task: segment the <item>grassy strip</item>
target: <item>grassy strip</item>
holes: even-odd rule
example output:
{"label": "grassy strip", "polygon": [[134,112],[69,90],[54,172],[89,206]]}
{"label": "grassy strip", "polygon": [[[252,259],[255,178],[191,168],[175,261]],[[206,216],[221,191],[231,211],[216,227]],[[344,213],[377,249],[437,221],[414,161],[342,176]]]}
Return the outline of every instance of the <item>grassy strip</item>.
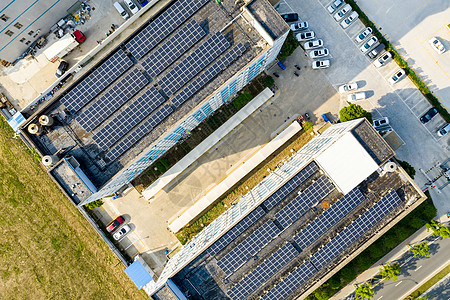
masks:
{"label": "grassy strip", "polygon": [[404,299],[407,300],[411,300],[415,299],[424,293],[442,279],[448,274],[450,273],[450,265],[447,265],[446,267],[422,285],[412,293]]}
{"label": "grassy strip", "polygon": [[403,219],[394,226],[370,246],[356,257],[320,287],[312,294],[307,297],[308,300],[321,300],[328,299],[341,289],[347,285],[355,279],[357,275],[365,271],[423,226],[433,218],[436,214],[436,209],[433,204],[430,195],[426,192],[428,199],[420,205]]}
{"label": "grassy strip", "polygon": [[377,27],[368,17],[357,5],[355,0],[346,0],[352,7],[352,9],[358,13],[360,19],[365,26],[370,26],[373,30],[373,34],[377,37],[379,41],[387,45],[386,49],[392,53],[394,59],[398,65],[406,70],[409,77],[430,103],[432,105],[437,108],[442,117],[447,121],[445,122],[450,122],[450,113],[443,107],[441,103],[437,98],[422,81],[420,77],[410,68],[408,64],[396,50],[389,42],[380,32]]}

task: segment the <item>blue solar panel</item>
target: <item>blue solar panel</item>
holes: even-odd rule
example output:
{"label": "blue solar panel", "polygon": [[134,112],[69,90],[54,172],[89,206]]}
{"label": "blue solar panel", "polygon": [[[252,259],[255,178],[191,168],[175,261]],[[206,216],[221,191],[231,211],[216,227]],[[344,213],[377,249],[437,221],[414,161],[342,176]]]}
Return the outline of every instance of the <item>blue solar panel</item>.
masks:
{"label": "blue solar panel", "polygon": [[136,128],[126,137],[107,153],[105,156],[108,160],[112,161],[116,159],[147,134],[156,126],[174,111],[169,105],[165,105],[155,113],[148,119]]}
{"label": "blue solar panel", "polygon": [[207,33],[197,24],[196,20],[192,20],[177,33],[143,61],[142,65],[151,77],[154,77],[158,75],[203,37]]}
{"label": "blue solar panel", "polygon": [[300,253],[289,243],[287,243],[268,258],[260,265],[251,272],[228,292],[228,295],[233,299],[244,299],[253,292],[282,268],[296,256]]}
{"label": "blue solar panel", "polygon": [[186,87],[172,99],[172,103],[177,107],[178,107],[182,104],[200,89],[206,85],[210,81],[215,77],[224,69],[235,60],[244,53],[246,49],[244,45],[239,44],[234,47],[204,72],[200,75],[190,84]]}
{"label": "blue solar panel", "polygon": [[276,204],[287,197],[288,195],[308,178],[318,170],[317,165],[313,162],[303,168],[298,174],[297,174],[285,184],[281,187],[273,194],[269,198],[263,202],[263,205],[269,210],[273,208]]}
{"label": "blue solar panel", "polygon": [[87,131],[91,131],[98,126],[140,90],[149,83],[144,75],[137,69],[133,69],[131,72],[118,82],[102,96],[98,99],[77,118],[78,123]]}
{"label": "blue solar panel", "polygon": [[128,42],[124,45],[136,59],[140,59],[142,57],[173,31],[177,28],[199,9],[210,0],[179,0],[172,5]]}
{"label": "blue solar panel", "polygon": [[317,272],[315,268],[307,261],[298,267],[290,274],[279,283],[266,294],[261,299],[268,300],[280,300],[286,298],[293,293],[299,288],[308,280],[314,276]]}
{"label": "blue solar panel", "polygon": [[312,184],[304,191],[277,213],[276,212],[275,217],[279,222],[285,229],[298,219],[308,210],[314,205],[327,196],[334,188],[333,184],[329,180],[326,176],[322,176]]}
{"label": "blue solar panel", "polygon": [[230,44],[224,36],[218,31],[199,47],[195,50],[179,64],[171,70],[160,80],[159,84],[166,95],[170,96],[178,90],[193,78],[215,59],[228,48],[230,47]]}
{"label": "blue solar panel", "polygon": [[161,105],[165,100],[156,89],[152,87],[134,101],[114,119],[98,132],[93,138],[98,145],[100,149],[105,150],[129,132],[139,123]]}
{"label": "blue solar panel", "polygon": [[122,74],[133,65],[132,61],[127,57],[123,50],[120,49],[104,62],[66,94],[61,99],[61,101],[64,105],[71,113],[75,113],[78,111],[88,103]]}
{"label": "blue solar panel", "polygon": [[337,223],[348,213],[358,205],[366,199],[357,187],[340,199],[316,219],[310,224],[302,230],[299,234],[294,237],[294,241],[303,249],[304,249],[310,245],[320,237],[324,233],[331,228]]}
{"label": "blue solar panel", "polygon": [[392,191],[384,197],[341,232],[311,257],[311,263],[313,263],[316,268],[320,269],[329,263],[337,257],[370,229],[391,212],[396,207],[401,203],[401,200],[395,191]]}
{"label": "blue solar panel", "polygon": [[220,251],[230,243],[238,236],[248,228],[265,214],[264,210],[260,207],[257,207],[249,214],[238,223],[219,239],[212,245],[207,249],[208,253],[212,256],[216,255]]}
{"label": "blue solar panel", "polygon": [[236,270],[243,264],[252,256],[259,252],[264,246],[277,236],[280,231],[276,225],[271,221],[267,221],[244,240],[231,251],[220,260],[217,264],[224,272],[226,274],[231,274]]}

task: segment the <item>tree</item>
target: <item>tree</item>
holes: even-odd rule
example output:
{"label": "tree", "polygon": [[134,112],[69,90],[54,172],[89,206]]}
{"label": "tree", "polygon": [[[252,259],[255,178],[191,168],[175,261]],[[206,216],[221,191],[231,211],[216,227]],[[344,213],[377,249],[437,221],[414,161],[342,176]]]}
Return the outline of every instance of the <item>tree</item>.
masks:
{"label": "tree", "polygon": [[380,268],[380,275],[383,276],[384,280],[387,280],[392,279],[394,283],[397,279],[397,275],[401,272],[402,269],[401,266],[397,263],[392,264],[392,265],[388,263],[389,264],[383,265]]}
{"label": "tree", "polygon": [[435,220],[431,220],[430,222],[426,224],[427,230],[428,232],[430,228],[433,232],[433,235],[436,236],[441,236],[443,239],[448,238],[450,237],[450,230],[448,227],[444,227],[440,222]]}
{"label": "tree", "polygon": [[265,76],[263,80],[264,80],[264,84],[265,86],[270,88],[274,86],[275,84],[275,82],[273,78],[269,75]]}
{"label": "tree", "polygon": [[372,284],[366,282],[366,283],[359,285],[355,285],[356,289],[355,290],[355,299],[358,300],[358,299],[362,300],[367,299],[371,299],[373,298],[374,290]]}
{"label": "tree", "polygon": [[422,256],[429,257],[429,245],[425,242],[420,243],[422,244],[415,245],[413,246],[409,245],[414,257]]}
{"label": "tree", "polygon": [[299,45],[299,43],[297,39],[296,39],[292,30],[290,30],[288,35],[282,47],[278,56],[279,59],[281,60],[286,58],[292,54]]}
{"label": "tree", "polygon": [[100,200],[96,200],[94,201],[93,201],[85,205],[84,206],[89,209],[92,210],[98,207],[101,207],[103,204],[104,203]]}
{"label": "tree", "polygon": [[341,122],[343,122],[360,118],[365,117],[371,124],[372,122],[372,115],[371,113],[366,111],[359,105],[353,104],[349,104],[349,106],[342,108],[339,113]]}
{"label": "tree", "polygon": [[399,160],[396,161],[398,161],[400,165],[413,180],[416,173],[416,172],[413,166],[411,166],[408,162]]}

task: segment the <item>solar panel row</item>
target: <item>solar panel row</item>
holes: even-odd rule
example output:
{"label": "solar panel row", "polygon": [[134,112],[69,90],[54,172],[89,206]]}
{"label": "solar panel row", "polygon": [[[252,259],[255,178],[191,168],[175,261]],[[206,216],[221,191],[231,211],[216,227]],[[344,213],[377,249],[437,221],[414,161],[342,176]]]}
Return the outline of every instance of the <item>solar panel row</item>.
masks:
{"label": "solar panel row", "polygon": [[133,38],[124,45],[136,59],[139,59],[147,53],[159,43],[168,35],[178,27],[210,0],[178,0],[158,17],[142,30]]}
{"label": "solar panel row", "polygon": [[402,202],[395,190],[391,192],[373,206],[352,223],[312,256],[310,260],[316,268],[320,269],[337,257],[346,249],[352,245],[355,241],[381,220],[396,207]]}
{"label": "solar panel row", "polygon": [[197,24],[196,20],[192,20],[177,33],[161,46],[158,49],[142,62],[142,65],[151,77],[155,77],[163,71],[179,57],[189,49],[203,37],[207,33]]}
{"label": "solar panel row", "polygon": [[160,81],[159,84],[166,95],[170,96],[178,90],[193,78],[215,59],[228,48],[230,47],[230,44],[224,36],[219,31],[213,35],[205,42],[201,46],[196,49],[180,63],[166,74]]}
{"label": "solar panel row", "polygon": [[310,245],[320,237],[324,233],[332,227],[344,217],[348,213],[358,205],[366,199],[357,187],[352,190],[334,204],[310,224],[302,230],[299,234],[294,237],[294,241],[303,249],[304,249]]}
{"label": "solar panel row", "polygon": [[287,197],[288,195],[308,178],[318,170],[317,166],[313,161],[305,167],[297,174],[285,184],[281,187],[273,194],[269,198],[263,202],[263,205],[269,210],[273,208],[276,204]]}
{"label": "solar panel row", "polygon": [[334,188],[333,184],[330,181],[326,176],[322,176],[298,196],[277,213],[275,214],[275,218],[279,221],[283,228],[287,228],[294,222],[298,219],[308,210],[319,201],[326,197]]}
{"label": "solar panel row", "polygon": [[146,117],[151,114],[154,110],[162,104],[165,100],[154,87],[152,87],[134,101],[114,119],[98,132],[93,138],[98,145],[100,149],[105,150],[129,132]]}
{"label": "solar panel row", "polygon": [[244,53],[246,49],[244,45],[239,44],[234,47],[203,73],[200,75],[190,84],[172,99],[172,103],[177,107],[178,107],[182,104],[201,88],[203,87],[210,81],[215,77],[224,69],[235,60]]}
{"label": "solar panel row", "polygon": [[123,50],[120,49],[104,62],[66,94],[61,99],[61,101],[64,105],[71,113],[75,113],[78,111],[88,103],[122,74],[133,65],[132,61],[127,57]]}
{"label": "solar panel row", "polygon": [[212,245],[207,249],[209,255],[213,256],[215,255],[230,243],[238,236],[255,222],[262,217],[265,213],[262,208],[258,206],[249,214],[238,223]]}
{"label": "solar panel row", "polygon": [[157,125],[173,112],[173,109],[167,104],[153,114],[149,119],[145,121],[133,131],[106,154],[105,158],[111,161],[115,160],[143,137],[147,134]]}
{"label": "solar panel row", "polygon": [[243,264],[252,256],[259,252],[265,245],[278,235],[280,231],[276,225],[270,219],[256,230],[237,246],[220,260],[218,261],[217,265],[223,270],[225,274],[231,274],[236,270]]}
{"label": "solar panel row", "polygon": [[118,82],[102,96],[98,99],[87,109],[81,114],[77,118],[78,123],[87,131],[91,131],[98,126],[140,90],[149,83],[147,79],[138,69],[133,69],[131,72]]}
{"label": "solar panel row", "polygon": [[268,258],[260,265],[251,272],[228,292],[228,295],[233,299],[243,299],[255,291],[258,287],[262,286],[265,282],[282,268],[290,261],[300,253],[296,250],[289,242],[279,249]]}

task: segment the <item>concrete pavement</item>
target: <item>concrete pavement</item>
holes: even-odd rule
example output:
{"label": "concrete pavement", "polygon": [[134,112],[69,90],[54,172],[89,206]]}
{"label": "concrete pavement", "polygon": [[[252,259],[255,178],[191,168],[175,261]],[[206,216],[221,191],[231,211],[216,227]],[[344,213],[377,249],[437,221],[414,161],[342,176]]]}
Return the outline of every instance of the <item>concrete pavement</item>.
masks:
{"label": "concrete pavement", "polygon": [[423,294],[427,296],[431,299],[441,299],[439,298],[446,299],[450,299],[450,273],[449,273],[442,279]]}

